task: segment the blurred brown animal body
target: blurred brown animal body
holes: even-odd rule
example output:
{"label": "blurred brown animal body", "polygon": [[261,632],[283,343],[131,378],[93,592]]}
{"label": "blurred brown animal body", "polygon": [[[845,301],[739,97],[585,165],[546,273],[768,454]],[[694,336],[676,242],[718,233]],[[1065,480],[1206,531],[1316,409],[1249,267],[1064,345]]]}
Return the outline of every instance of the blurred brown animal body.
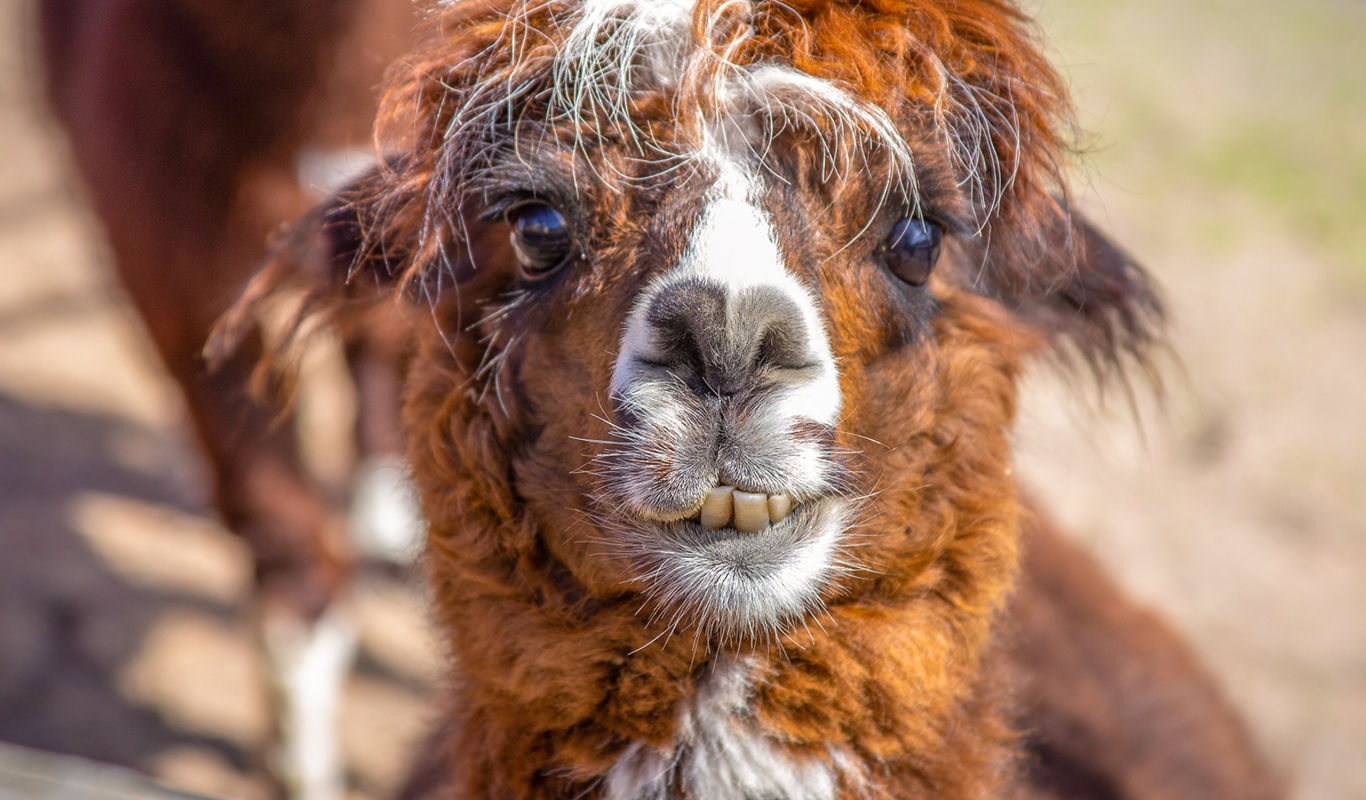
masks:
{"label": "blurred brown animal body", "polygon": [[[315,622],[343,595],[353,561],[334,503],[302,467],[293,427],[277,405],[252,398],[247,379],[262,350],[257,333],[212,373],[200,354],[210,331],[265,253],[268,234],[315,203],[318,189],[301,184],[297,165],[302,153],[340,148],[371,148],[376,86],[389,59],[404,46],[413,12],[395,0],[302,0],[298,2],[157,2],[153,0],[43,0],[41,20],[49,96],[68,132],[76,163],[110,240],[116,270],[171,375],[183,390],[190,418],[211,465],[217,508],[230,529],[245,538],[253,558],[261,622],[268,637],[308,641]],[[396,452],[396,365],[399,345],[380,325],[347,345],[352,363],[371,377],[358,387],[369,419],[357,432],[361,453]],[[347,634],[335,627],[338,649]],[[336,775],[308,779],[335,783]]]}

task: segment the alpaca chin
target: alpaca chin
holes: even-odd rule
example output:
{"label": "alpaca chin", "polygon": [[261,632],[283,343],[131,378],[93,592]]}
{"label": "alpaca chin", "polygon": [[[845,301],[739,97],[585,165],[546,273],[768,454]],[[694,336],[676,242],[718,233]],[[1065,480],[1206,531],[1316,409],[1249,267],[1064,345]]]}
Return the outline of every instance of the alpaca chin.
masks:
{"label": "alpaca chin", "polygon": [[823,608],[822,593],[834,578],[852,569],[843,554],[845,533],[849,520],[849,502],[833,498],[797,509],[782,521],[756,533],[745,533],[729,527],[712,530],[692,520],[660,523],[627,533],[634,559],[644,577],[645,593],[652,599],[654,616],[674,627],[684,623],[706,630],[715,640],[732,642],[770,640]]}

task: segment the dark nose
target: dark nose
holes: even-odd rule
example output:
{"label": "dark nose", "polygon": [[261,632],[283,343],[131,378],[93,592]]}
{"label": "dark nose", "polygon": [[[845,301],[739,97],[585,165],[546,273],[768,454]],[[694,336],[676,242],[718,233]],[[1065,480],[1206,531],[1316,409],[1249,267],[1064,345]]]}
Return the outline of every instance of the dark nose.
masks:
{"label": "dark nose", "polygon": [[731,397],[759,383],[781,381],[785,370],[800,370],[814,365],[805,321],[796,302],[776,287],[757,286],[742,290],[727,301],[727,288],[705,279],[693,278],[672,283],[653,299],[646,316],[653,335],[654,355],[651,365],[678,376],[697,392]]}

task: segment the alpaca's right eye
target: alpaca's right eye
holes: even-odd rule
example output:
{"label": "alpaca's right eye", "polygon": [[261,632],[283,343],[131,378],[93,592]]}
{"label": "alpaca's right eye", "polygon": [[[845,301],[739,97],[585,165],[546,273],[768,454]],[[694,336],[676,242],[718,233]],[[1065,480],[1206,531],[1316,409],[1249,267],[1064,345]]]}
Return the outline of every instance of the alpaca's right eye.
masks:
{"label": "alpaca's right eye", "polygon": [[534,281],[547,277],[568,262],[573,252],[574,244],[568,221],[562,213],[548,204],[533,201],[519,205],[506,211],[505,218],[511,229],[510,238],[524,278]]}
{"label": "alpaca's right eye", "polygon": [[882,255],[889,269],[902,280],[913,286],[921,286],[927,281],[941,254],[944,234],[942,226],[933,220],[916,217],[909,217],[895,223],[882,248]]}

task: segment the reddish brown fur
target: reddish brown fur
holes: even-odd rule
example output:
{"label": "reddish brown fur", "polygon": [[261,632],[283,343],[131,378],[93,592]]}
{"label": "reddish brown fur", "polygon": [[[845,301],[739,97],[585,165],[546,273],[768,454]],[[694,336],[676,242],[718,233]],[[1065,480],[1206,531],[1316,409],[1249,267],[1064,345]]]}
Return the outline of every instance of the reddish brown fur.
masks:
{"label": "reddish brown fur", "polygon": [[[1025,537],[1024,580],[1015,596],[1025,515],[1011,471],[1010,433],[1024,361],[1051,341],[1068,340],[1098,366],[1142,357],[1160,312],[1141,270],[1070,213],[1059,174],[1068,104],[1016,9],[990,0],[791,2],[755,20],[755,33],[731,58],[789,63],[885,109],[913,146],[922,199],[939,213],[984,225],[983,236],[958,235],[924,293],[906,293],[873,267],[874,245],[888,223],[869,184],[878,156],[847,151],[845,166],[867,156],[869,168],[820,179],[813,131],[787,130],[776,140],[776,166],[788,180],[769,192],[788,211],[774,221],[783,247],[821,302],[839,370],[845,410],[833,435],[855,491],[868,494],[846,555],[860,566],[824,587],[825,613],[768,639],[720,636],[684,610],[669,634],[669,608],[650,595],[650,582],[613,543],[622,523],[604,476],[585,470],[611,440],[607,391],[623,322],[642,286],[680,246],[667,221],[695,216],[698,173],[652,182],[627,156],[629,138],[609,125],[585,131],[546,116],[540,87],[563,32],[545,5],[524,20],[534,30],[515,59],[499,37],[509,26],[506,3],[476,2],[434,8],[431,40],[397,76],[388,119],[408,148],[325,216],[343,268],[399,277],[429,298],[434,324],[420,325],[405,409],[411,459],[430,526],[430,568],[440,622],[459,656],[445,722],[449,797],[595,797],[608,771],[634,743],[666,748],[676,739],[678,714],[719,662],[743,656],[755,664],[751,710],[764,730],[790,758],[821,759],[832,745],[851,755],[867,782],[843,775],[848,797],[1257,797],[1277,794],[1231,713],[1169,633],[1114,594],[1091,566],[1040,525]],[[572,203],[585,208],[584,258],[535,288],[518,282],[505,223],[479,217],[521,178],[484,173],[488,145],[516,130],[521,168],[574,187]],[[658,117],[666,108],[706,107],[705,76],[689,74],[674,98],[637,93],[631,113],[660,145],[685,150],[698,132]],[[469,128],[451,125],[481,92],[510,85],[532,87]],[[718,3],[704,1],[694,18],[694,36],[739,43],[739,21],[705,22]],[[1073,708],[1057,693],[1091,668],[1089,699]],[[1180,743],[1167,737],[1181,709],[1168,686],[1189,687]],[[973,119],[955,105],[987,98],[1000,104]],[[269,288],[291,268],[284,259],[257,284]],[[961,133],[985,119],[981,137]]]}
{"label": "reddish brown fur", "polygon": [[[208,335],[265,251],[266,236],[315,202],[297,180],[295,159],[304,147],[369,146],[381,68],[404,43],[412,12],[393,0],[301,0],[291,3],[128,0],[43,0],[41,15],[49,95],[68,132],[72,153],[109,238],[118,275],[171,375],[182,387],[193,425],[212,467],[216,505],[224,521],[251,546],[259,602],[266,612],[312,621],[343,591],[351,559],[333,503],[302,467],[292,426],[274,402],[252,399],[246,384],[263,347],[256,333],[212,372],[200,354]],[[360,386],[362,405],[375,413],[358,434],[363,452],[396,450],[394,368],[402,344],[382,323],[349,345],[348,355],[370,375]]]}
{"label": "reddish brown fur", "polygon": [[1090,557],[1066,541],[1043,520],[1035,517],[1027,523],[1021,583],[1011,604],[1009,625],[1002,627],[1003,666],[1014,678],[1014,703],[1025,733],[1026,753],[1023,765],[1033,786],[1031,797],[1178,798],[1213,797],[1271,798],[1281,796],[1281,789],[1251,754],[1255,751],[1242,725],[1201,666],[1161,620],[1122,596]]}
{"label": "reddish brown fur", "polygon": [[[41,10],[50,95],[68,130],[75,158],[109,236],[118,273],[171,373],[185,391],[191,416],[215,470],[217,504],[231,528],[247,537],[256,558],[258,578],[282,602],[317,614],[335,592],[346,566],[327,501],[302,473],[289,425],[278,424],[279,409],[249,399],[245,383],[259,351],[253,341],[211,374],[199,354],[215,321],[226,310],[264,250],[265,237],[284,220],[298,217],[312,202],[295,177],[295,157],[304,146],[367,145],[384,49],[402,45],[403,9],[356,1],[243,4],[46,0]],[[368,21],[364,36],[352,28],[357,15]]]}

